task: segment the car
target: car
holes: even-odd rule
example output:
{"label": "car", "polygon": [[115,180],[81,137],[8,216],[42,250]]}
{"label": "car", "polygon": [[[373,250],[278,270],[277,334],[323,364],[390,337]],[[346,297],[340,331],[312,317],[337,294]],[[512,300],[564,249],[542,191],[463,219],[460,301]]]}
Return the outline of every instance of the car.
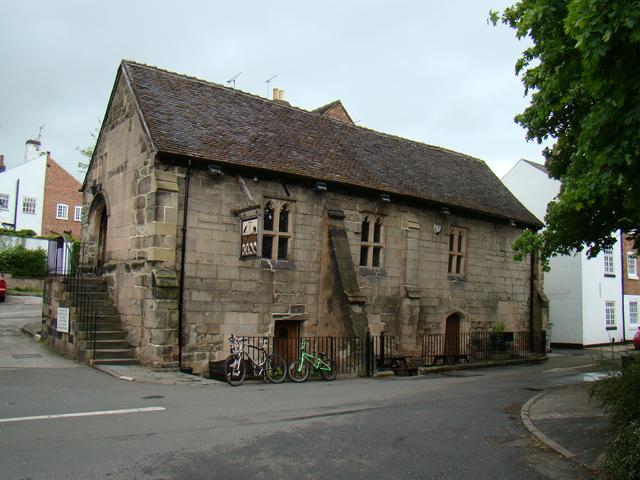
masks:
{"label": "car", "polygon": [[7,286],[6,281],[3,274],[0,274],[0,303],[5,301]]}

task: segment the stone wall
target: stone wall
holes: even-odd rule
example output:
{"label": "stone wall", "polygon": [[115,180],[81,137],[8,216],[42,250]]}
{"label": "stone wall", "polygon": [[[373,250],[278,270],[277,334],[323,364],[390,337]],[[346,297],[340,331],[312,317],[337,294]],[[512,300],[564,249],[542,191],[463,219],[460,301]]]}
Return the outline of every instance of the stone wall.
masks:
{"label": "stone wall", "polygon": [[[301,320],[302,335],[349,335],[351,326],[345,321],[357,307],[365,314],[372,334],[383,332],[400,336],[404,349],[416,349],[415,337],[422,333],[444,333],[446,316],[457,312],[462,318],[461,331],[484,331],[497,321],[504,322],[509,330],[529,329],[529,262],[514,262],[511,245],[521,231],[509,225],[395,204],[385,204],[375,199],[330,192],[318,194],[308,185],[282,184],[276,181],[212,177],[201,171],[195,171],[192,178],[189,206],[186,263],[183,361],[197,372],[205,370],[208,361],[226,356],[226,338],[232,333],[239,335],[273,335],[277,320]],[[292,213],[292,236],[288,261],[240,260],[240,221],[243,216],[262,215],[262,207],[267,200],[287,203]],[[347,238],[359,291],[347,294],[329,235],[331,220],[328,211],[339,212],[344,216],[340,221]],[[381,268],[358,267],[363,216],[382,219],[383,245]],[[465,277],[461,279],[448,274],[449,231],[453,227],[463,228],[468,233]],[[360,306],[359,295],[366,302]]]}
{"label": "stone wall", "polygon": [[[139,116],[124,77],[120,76],[116,86],[87,178],[83,201],[83,213],[86,217],[82,235],[82,242],[92,247],[86,262],[96,262],[99,231],[99,218],[94,206],[100,197],[106,200],[108,216],[106,259],[102,272],[128,334],[128,342],[136,348],[136,355],[143,364],[159,368],[173,367],[177,366],[177,295],[175,269],[175,258],[178,191],[178,178],[155,167],[155,155]],[[172,284],[166,280],[167,274],[174,279]],[[161,286],[156,283],[156,277],[162,277]]]}
{"label": "stone wall", "polygon": [[75,310],[70,308],[69,333],[57,332],[57,316],[59,307],[68,307],[70,304],[70,294],[66,292],[63,278],[59,277],[50,277],[45,280],[44,285],[43,307],[41,335],[42,340],[54,351],[69,358],[77,359],[78,345]]}

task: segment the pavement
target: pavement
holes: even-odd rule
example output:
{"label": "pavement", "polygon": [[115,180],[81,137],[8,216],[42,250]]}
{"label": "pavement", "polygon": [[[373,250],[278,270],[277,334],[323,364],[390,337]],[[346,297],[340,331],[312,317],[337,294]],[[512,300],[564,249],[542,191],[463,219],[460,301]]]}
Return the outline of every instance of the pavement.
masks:
{"label": "pavement", "polygon": [[[584,355],[587,363],[581,367],[575,367],[575,375],[574,382],[541,391],[529,399],[521,408],[521,420],[530,433],[545,446],[555,451],[571,462],[597,474],[601,465],[610,429],[610,417],[602,408],[597,398],[592,395],[593,382],[611,374],[620,366],[620,356],[634,348],[629,345],[616,345],[582,350],[567,350],[549,354],[550,358],[557,355]],[[133,382],[168,385],[201,386],[221,386],[226,384],[221,382],[183,373],[179,371],[157,371],[137,365],[98,365],[97,369],[119,379]],[[20,329],[38,340],[40,325],[39,321],[31,319]]]}
{"label": "pavement", "polygon": [[[633,350],[632,345],[616,345],[612,346],[592,348],[576,351],[595,362],[587,365],[589,371],[580,371],[586,368],[576,369],[575,382],[542,391],[531,398],[521,407],[521,420],[530,433],[543,444],[573,463],[597,475],[601,468],[611,427],[611,416],[603,408],[597,397],[593,393],[594,382],[612,375],[618,374],[620,365],[620,356]],[[569,356],[573,351],[565,351]]]}

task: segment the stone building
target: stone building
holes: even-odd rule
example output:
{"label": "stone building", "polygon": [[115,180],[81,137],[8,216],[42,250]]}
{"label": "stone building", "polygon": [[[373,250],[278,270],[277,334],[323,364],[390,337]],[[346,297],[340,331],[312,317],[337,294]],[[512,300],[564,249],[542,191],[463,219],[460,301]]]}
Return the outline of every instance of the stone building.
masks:
{"label": "stone building", "polygon": [[536,287],[530,261],[514,262],[511,246],[524,227],[539,228],[540,222],[515,199],[483,161],[462,154],[355,126],[340,101],[311,112],[289,105],[278,90],[277,100],[270,100],[219,85],[124,60],[119,69],[93,157],[83,186],[86,217],[81,240],[91,248],[87,259],[107,280],[110,291],[140,362],[155,367],[190,366],[196,373],[204,370],[209,360],[225,358],[229,333],[268,336],[377,334],[382,331],[397,336],[406,350],[416,349],[416,335],[427,332],[484,331],[500,320],[515,332],[536,328],[532,305]]}

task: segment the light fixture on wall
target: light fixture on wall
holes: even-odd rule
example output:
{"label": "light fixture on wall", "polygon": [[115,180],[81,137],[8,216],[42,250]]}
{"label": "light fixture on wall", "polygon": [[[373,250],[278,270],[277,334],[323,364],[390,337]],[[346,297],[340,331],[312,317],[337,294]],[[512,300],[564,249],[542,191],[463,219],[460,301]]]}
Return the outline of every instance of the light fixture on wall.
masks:
{"label": "light fixture on wall", "polygon": [[327,186],[325,182],[317,181],[319,182],[316,182],[313,188],[314,191],[319,192],[323,192],[327,191]]}
{"label": "light fixture on wall", "polygon": [[434,234],[439,234],[442,230],[442,225],[440,224],[434,224],[433,227]]}
{"label": "light fixture on wall", "polygon": [[448,207],[443,206],[440,211],[442,215],[450,215],[450,211]]}
{"label": "light fixture on wall", "polygon": [[514,219],[510,219],[509,222],[512,227],[516,227],[517,225],[516,221]]}
{"label": "light fixture on wall", "polygon": [[391,198],[390,198],[389,194],[383,193],[381,194],[380,195],[380,200],[385,203],[389,203],[391,202]]}
{"label": "light fixture on wall", "polygon": [[209,164],[207,167],[207,171],[210,175],[215,176],[220,176],[224,175],[222,168],[217,165],[213,164]]}

